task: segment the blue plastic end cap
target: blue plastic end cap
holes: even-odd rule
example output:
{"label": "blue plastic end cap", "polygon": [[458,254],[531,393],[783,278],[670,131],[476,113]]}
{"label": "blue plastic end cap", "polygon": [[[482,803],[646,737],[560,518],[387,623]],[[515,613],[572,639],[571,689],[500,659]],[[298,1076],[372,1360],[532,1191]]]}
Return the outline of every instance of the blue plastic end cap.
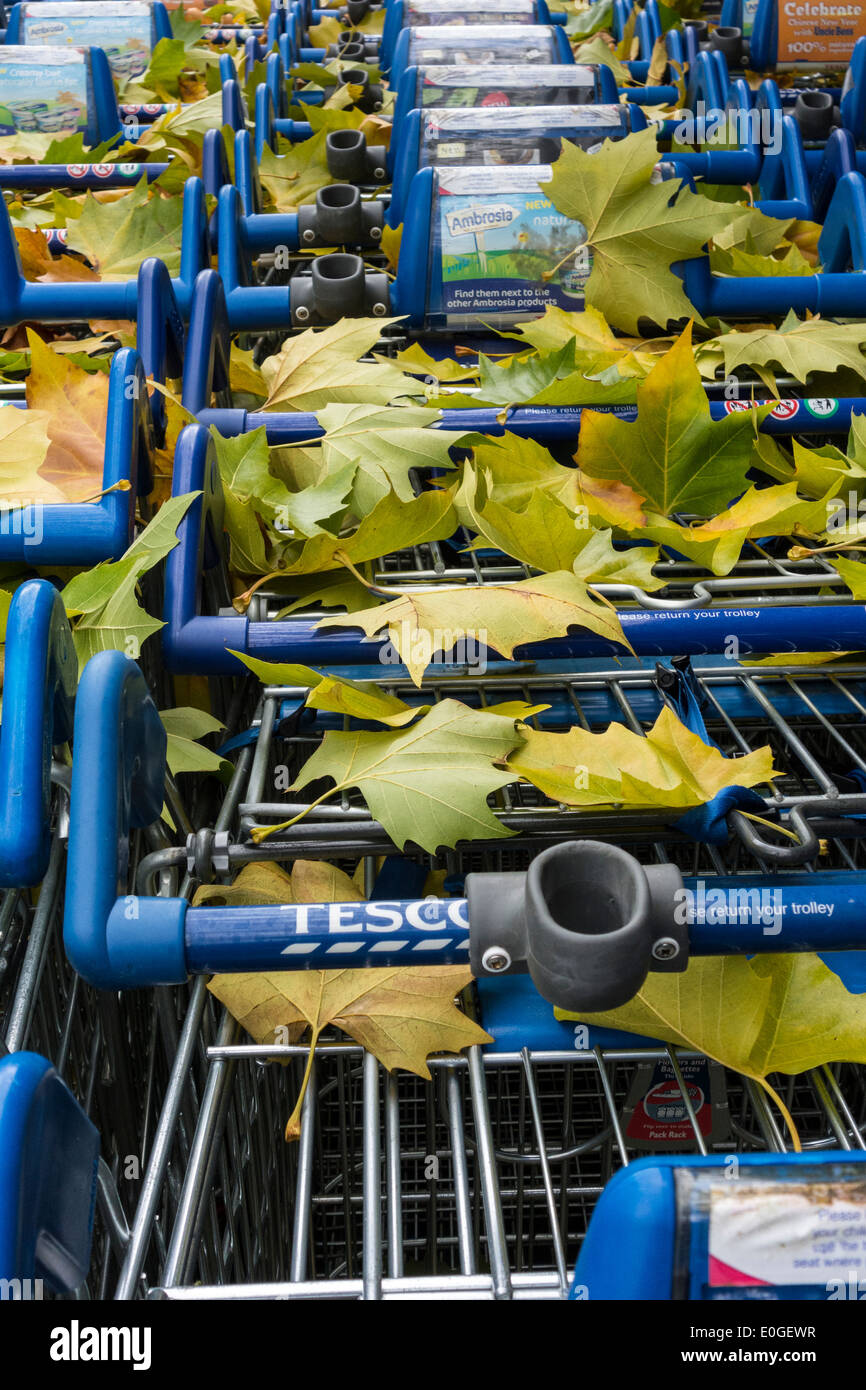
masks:
{"label": "blue plastic end cap", "polygon": [[188,901],[178,898],[147,898],[128,896],[117,899],[109,914],[106,936],[107,952],[115,987],[120,989],[183,983],[187,978],[184,929]]}

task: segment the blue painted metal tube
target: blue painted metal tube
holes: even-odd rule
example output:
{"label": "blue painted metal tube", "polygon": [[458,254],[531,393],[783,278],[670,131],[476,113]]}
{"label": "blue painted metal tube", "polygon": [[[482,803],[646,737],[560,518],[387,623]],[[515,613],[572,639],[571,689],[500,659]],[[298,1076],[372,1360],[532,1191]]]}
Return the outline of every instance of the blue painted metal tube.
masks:
{"label": "blue painted metal tube", "polygon": [[651,87],[626,87],[618,89],[620,93],[627,101],[646,106],[675,104],[679,98],[678,88],[674,86],[663,85]]}
{"label": "blue painted metal tube", "polygon": [[294,143],[300,143],[311,138],[314,132],[312,125],[308,122],[276,117],[273,121],[273,128],[280,135]]}
{"label": "blue painted metal tube", "polygon": [[[0,188],[47,189],[60,189],[68,187],[77,190],[100,189],[128,187],[142,177],[146,177],[152,183],[168,170],[169,164],[164,162],[116,165],[0,165]],[[110,173],[94,171],[110,169]]]}
{"label": "blue painted metal tube", "polygon": [[2,727],[0,731],[0,888],[38,884],[47,869],[50,850],[50,768],[52,748],[69,740],[72,732],[72,714],[77,678],[77,662],[69,626],[59,594],[46,580],[30,580],[17,590],[10,606],[7,628]]}
{"label": "blue painted metal tube", "polygon": [[273,252],[277,246],[284,246],[291,250],[297,250],[299,246],[298,214],[252,213],[245,217],[245,238],[247,250],[252,254],[264,252]]}
{"label": "blue painted metal tube", "polygon": [[[193,974],[292,969],[465,963],[468,956],[470,924],[466,899],[423,899],[418,900],[283,905],[278,907],[191,908],[185,913],[184,934],[187,969]],[[866,880],[861,873],[684,879],[684,889],[691,954],[696,956],[850,950],[866,946]]]}
{"label": "blue painted metal tube", "polygon": [[[802,608],[706,609],[671,612],[625,612],[620,615],[623,631],[637,656],[696,655],[721,653],[733,635],[738,639],[741,655],[812,651],[866,651],[866,604],[819,607],[805,616]],[[244,618],[191,616],[185,623],[171,622],[180,600],[173,581],[167,588],[168,629],[163,632],[163,647],[168,667],[174,671],[213,675],[238,673],[244,669],[230,649],[242,651],[263,660],[290,660],[323,667],[377,663],[383,642],[369,641],[347,630],[317,630],[312,620],[251,622]],[[557,659],[624,655],[621,646],[592,634],[584,633],[515,649],[514,660]],[[179,571],[192,589],[198,572],[180,560]]]}
{"label": "blue painted metal tube", "polygon": [[[544,443],[566,442],[577,438],[584,408],[599,413],[612,413],[627,421],[637,419],[637,406],[599,406],[517,407],[508,414],[507,423],[503,423],[501,411],[494,408],[447,410],[432,427],[461,432],[479,432],[492,436],[503,435],[506,431]],[[234,435],[265,427],[270,444],[289,445],[321,437],[324,432],[315,415],[310,413],[248,412],[239,409],[195,408],[189,406],[201,424],[217,428],[223,434]],[[792,402],[785,402],[784,411],[765,417],[758,428],[764,433],[783,436],[815,431],[818,416],[810,410],[807,401],[800,401],[795,411],[791,411]],[[820,433],[848,434],[852,414],[866,414],[866,397],[840,398],[834,409],[820,416]],[[710,414],[714,420],[724,419],[730,409],[730,402],[710,400]]]}
{"label": "blue painted metal tube", "polygon": [[752,880],[748,875],[684,881],[691,953],[695,955],[754,954],[771,952],[838,951],[866,948],[866,883],[861,872],[787,875]]}

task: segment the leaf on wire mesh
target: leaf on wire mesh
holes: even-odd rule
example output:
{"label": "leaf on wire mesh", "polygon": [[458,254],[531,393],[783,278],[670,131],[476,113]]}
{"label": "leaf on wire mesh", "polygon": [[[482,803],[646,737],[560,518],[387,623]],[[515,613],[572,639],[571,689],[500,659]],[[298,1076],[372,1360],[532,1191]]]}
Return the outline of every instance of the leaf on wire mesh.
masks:
{"label": "leaf on wire mesh", "polygon": [[774,1071],[793,1076],[828,1062],[866,1062],[866,996],[850,994],[838,976],[814,954],[787,953],[783,955],[694,957],[683,974],[650,974],[637,996],[623,1007],[601,1013],[577,1015],[556,1010],[557,1017],[633,1032],[695,1049],[761,1084],[779,1107],[799,1149],[800,1145],[792,1116],[766,1079]]}
{"label": "leaf on wire mesh", "polygon": [[[457,1051],[490,1041],[489,1035],[454,1005],[455,995],[471,981],[471,971],[460,966],[347,970],[282,972],[215,976],[208,987],[258,1044],[268,1044],[286,1035],[296,1043],[309,1029],[310,1049],[303,1083],[284,1135],[289,1142],[299,1136],[302,1106],[316,1045],[322,1031],[333,1024],[370,1051],[390,1071],[401,1067],[429,1080],[427,1060],[432,1053]],[[221,900],[231,905],[288,902],[359,901],[363,899],[354,882],[334,866],[296,860],[291,877],[274,864],[246,865],[233,886],[200,889],[194,902]]]}
{"label": "leaf on wire mesh", "polygon": [[577,726],[561,734],[522,726],[523,741],[508,757],[508,768],[532,783],[557,803],[585,807],[608,805],[684,809],[708,803],[723,787],[737,785],[750,787],[768,783],[775,775],[771,750],[767,745],[738,758],[728,758],[690,731],[667,706],[644,737],[621,724],[613,723],[604,732],[594,733]]}
{"label": "leaf on wire mesh", "polygon": [[631,650],[614,609],[592,597],[585,583],[571,572],[557,572],[525,580],[481,587],[431,586],[371,609],[322,619],[318,627],[361,627],[369,638],[384,630],[417,686],[438,651],[446,655],[459,644],[472,646],[477,655],[486,646],[508,659],[520,645],[566,635],[573,628],[588,630],[619,646]]}

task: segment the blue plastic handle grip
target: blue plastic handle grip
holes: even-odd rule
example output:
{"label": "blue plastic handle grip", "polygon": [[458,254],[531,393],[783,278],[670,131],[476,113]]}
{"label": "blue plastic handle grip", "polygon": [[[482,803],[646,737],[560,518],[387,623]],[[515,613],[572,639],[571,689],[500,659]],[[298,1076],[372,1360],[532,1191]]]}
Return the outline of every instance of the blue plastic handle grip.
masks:
{"label": "blue plastic handle grip", "polygon": [[216,271],[204,270],[197,277],[190,308],[190,317],[182,389],[182,405],[195,416],[214,396],[230,395],[230,333],[223,284]]}
{"label": "blue plastic handle grip", "polygon": [[[186,965],[191,974],[282,969],[331,968],[335,962],[361,967],[466,963],[471,927],[466,899],[427,898],[410,901],[381,901],[342,904],[288,905],[281,907],[189,908],[184,917]],[[827,876],[813,875],[696,879],[684,879],[686,919],[692,956],[856,950],[866,945],[866,877],[860,872]],[[123,924],[124,962],[133,950],[147,970],[148,954],[147,923],[139,927],[134,921]],[[120,947],[120,930],[112,936],[112,947]]]}
{"label": "blue plastic handle grip", "polygon": [[39,884],[47,868],[51,841],[50,771],[53,747],[67,742],[71,738],[78,667],[71,632],[60,595],[46,580],[29,580],[13,596],[7,620],[2,720],[0,727],[0,888]]}
{"label": "blue plastic handle grip", "polygon": [[[222,500],[212,441],[203,425],[191,425],[182,430],[176,449],[173,494],[200,492],[177,529],[179,542],[166,561],[163,653],[167,669],[179,673],[236,674],[243,668],[231,651],[238,651],[267,660],[292,660],[323,667],[377,664],[385,639],[371,642],[347,630],[328,631],[305,619],[251,623],[246,617],[203,615],[201,595],[204,569],[217,562],[223,542]],[[620,615],[623,632],[638,656],[663,656],[675,652],[691,655],[722,652],[733,635],[738,639],[742,655],[803,651],[858,651],[866,649],[866,604],[854,603],[815,608],[805,616],[801,607],[738,607],[659,612],[626,611]],[[624,654],[619,645],[586,633],[517,648],[514,659],[552,659]]]}
{"label": "blue plastic handle grip", "polygon": [[[616,1173],[606,1184],[592,1217],[576,1267],[570,1298],[597,1301],[671,1300],[673,1292],[675,1237],[678,1230],[676,1172],[693,1173],[716,1170],[721,1178],[730,1175],[730,1159],[723,1154],[704,1156],[655,1156],[638,1159]],[[798,1170],[813,1169],[818,1182],[833,1185],[842,1196],[845,1189],[840,1177],[863,1182],[855,1167],[866,1162],[866,1152],[855,1149],[800,1153],[743,1153],[737,1155],[737,1174],[741,1183],[767,1181],[776,1187],[781,1179],[797,1182]],[[824,1280],[830,1271],[847,1277],[848,1271],[834,1268],[819,1275],[823,1298],[827,1297]],[[773,1287],[761,1287],[760,1294],[767,1297],[776,1296]]]}
{"label": "blue plastic handle grip", "polygon": [[[91,565],[107,559],[119,559],[130,543],[133,533],[136,497],[149,494],[152,486],[151,450],[161,437],[154,429],[145,374],[160,382],[178,371],[178,343],[172,335],[172,299],[157,295],[160,278],[171,289],[163,263],[146,261],[139,274],[139,296],[144,317],[138,336],[145,362],[134,349],[122,348],[113,357],[109,379],[102,481],[94,483],[94,493],[102,489],[105,495],[93,502],[36,504],[6,514],[12,519],[0,535],[0,560],[32,564]],[[161,396],[153,401],[157,420],[164,419]],[[155,266],[162,276],[149,274]],[[123,491],[115,485],[129,484]]]}
{"label": "blue plastic handle grip", "polygon": [[[55,1293],[71,1294],[83,1283],[89,1267],[99,1148],[99,1134],[50,1063],[35,1053],[23,1052],[0,1058],[0,1280],[44,1280]],[[37,1297],[34,1286],[19,1296]]]}
{"label": "blue plastic handle grip", "polygon": [[559,1020],[555,1017],[552,1006],[539,994],[529,975],[514,975],[480,978],[475,982],[480,1004],[480,1023],[494,1041],[483,1046],[486,1053],[516,1053],[527,1047],[533,1052],[572,1052],[596,1047],[617,1048],[657,1047],[659,1042],[648,1037]]}
{"label": "blue plastic handle grip", "polygon": [[[135,320],[138,312],[138,281],[89,281],[41,284],[25,280],[8,211],[4,203],[0,209],[0,323],[8,326],[27,321],[50,323],[80,322],[102,317]],[[171,282],[181,314],[187,316],[194,282],[198,272],[210,265],[210,248],[203,183],[199,178],[189,178],[184,188],[180,276]]]}
{"label": "blue plastic handle grip", "polygon": [[142,177],[146,177],[149,182],[154,182],[170,168],[168,163],[148,163],[135,165],[115,165],[110,173],[100,172],[106,169],[105,165],[82,165],[78,166],[45,164],[21,165],[0,165],[0,188],[21,188],[34,190],[71,188],[75,191],[125,188]]}
{"label": "blue plastic handle grip", "polygon": [[[183,899],[116,897],[116,867],[99,853],[96,869],[100,879],[91,886],[87,951],[77,948],[73,963],[95,985],[118,988],[182,982],[187,975],[341,967],[365,968],[467,963],[472,922],[466,900],[433,898],[243,907],[189,907]],[[691,955],[703,955],[861,950],[866,939],[866,878],[859,872],[827,875],[801,875],[684,880],[684,897]],[[100,779],[91,779],[96,791],[85,814],[73,795],[70,829],[70,868],[97,817],[111,816],[112,807],[131,786],[119,766],[109,764]],[[94,742],[76,726],[76,756],[89,762]],[[68,906],[64,937],[70,954]],[[112,785],[112,774],[120,771],[119,786]]]}
{"label": "blue plastic handle grip", "polygon": [[82,755],[73,759],[69,818],[75,820],[76,834],[70,836],[64,920],[64,947],[74,969],[97,987],[112,987],[104,926],[119,893],[125,892],[131,829],[151,824],[158,818],[163,803],[166,733],[138,665],[116,650],[97,653],[86,666],[81,679],[74,731],[75,746],[81,743]]}

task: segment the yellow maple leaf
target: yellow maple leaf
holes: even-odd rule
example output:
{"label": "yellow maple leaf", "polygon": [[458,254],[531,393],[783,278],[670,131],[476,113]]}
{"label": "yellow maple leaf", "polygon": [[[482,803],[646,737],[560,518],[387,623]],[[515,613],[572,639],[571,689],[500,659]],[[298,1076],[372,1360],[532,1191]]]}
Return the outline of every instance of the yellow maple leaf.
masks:
{"label": "yellow maple leaf", "polygon": [[102,372],[88,372],[65,357],[52,351],[34,331],[28,329],[28,342],[31,354],[31,369],[26,382],[27,407],[48,413],[47,433],[50,442],[46,457],[39,470],[40,476],[59,489],[67,501],[73,502],[92,497],[101,490],[103,481],[108,393],[108,377]]}

